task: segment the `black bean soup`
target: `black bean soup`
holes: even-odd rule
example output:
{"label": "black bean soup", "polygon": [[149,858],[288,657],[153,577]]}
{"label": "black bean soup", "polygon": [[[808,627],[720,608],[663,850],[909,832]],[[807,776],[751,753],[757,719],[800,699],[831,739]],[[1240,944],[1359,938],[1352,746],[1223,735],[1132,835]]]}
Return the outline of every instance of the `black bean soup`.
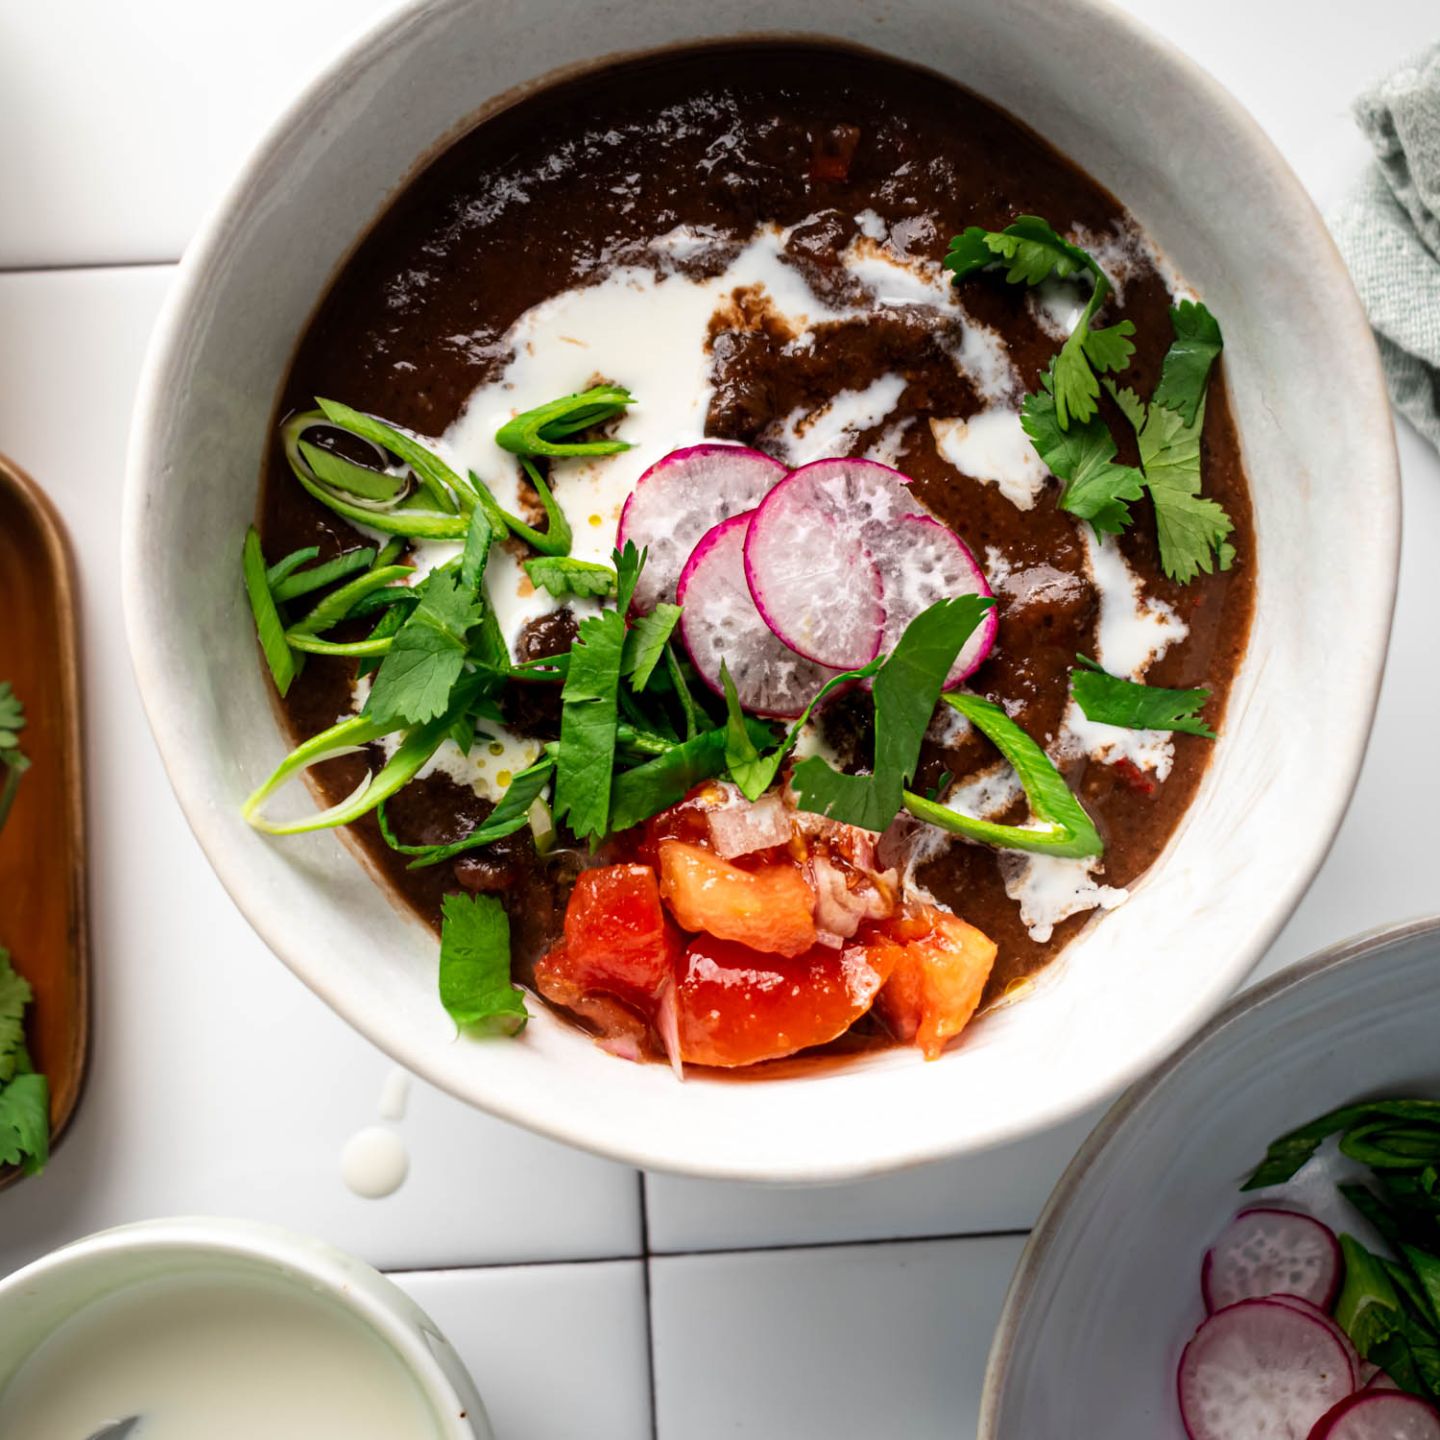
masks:
{"label": "black bean soup", "polygon": [[[1251,621],[1255,552],[1245,476],[1223,383],[1212,386],[1201,439],[1206,489],[1234,519],[1235,564],[1181,586],[1164,576],[1149,512],[1118,539],[1119,572],[1135,579],[1130,596],[1105,590],[1084,524],[1058,507],[1059,486],[1016,450],[1014,413],[1055,355],[1064,295],[1011,283],[992,269],[951,290],[938,268],[951,236],[971,224],[994,230],[1030,213],[1103,252],[1116,287],[1105,319],[1134,321],[1136,350],[1124,382],[1149,396],[1171,337],[1167,277],[1121,203],[1035,134],[987,102],[937,76],[873,54],[815,45],[735,45],[640,59],[533,93],[458,139],[401,192],[340,273],[300,339],[276,419],[328,395],[425,436],[443,436],[479,387],[494,384],[516,358],[510,330],[533,307],[626,270],[680,284],[722,276],[759,231],[773,237],[773,263],[810,295],[813,342],[798,346],[785,304],[756,284],[739,285],[713,308],[704,336],[705,434],[793,459],[807,437],[833,454],[875,455],[909,475],[920,498],[983,561],[998,600],[999,640],[968,688],[995,701],[1049,752],[1105,838],[1104,861],[1087,875],[1091,896],[1068,914],[1025,899],[1025,858],[962,842],[934,846],[914,863],[911,881],[999,943],[984,1003],[1012,996],[1098,912],[1154,862],[1197,790],[1214,742],[1176,733],[1161,764],[1062,742],[1072,665],[1101,648],[1103,605],[1128,605],[1116,635],[1149,625],[1170,637],[1143,675],[1148,684],[1210,689],[1206,718],[1218,729]],[[442,897],[457,890],[501,896],[512,919],[517,980],[559,933],[581,850],[539,860],[528,830],[444,864],[414,871],[382,841],[373,814],[352,827],[377,868],[419,914],[438,927]],[[936,721],[925,744],[915,790],[971,785],[996,820],[1018,822],[1027,808],[997,773],[995,752],[978,732]],[[354,532],[293,482],[277,445],[263,485],[260,526],[267,555],[316,544],[324,556],[355,544]],[[447,842],[470,831],[494,805],[463,780],[438,769],[399,792],[387,810],[394,828],[418,844]],[[311,657],[283,704],[297,741],[354,709],[354,661]],[[825,709],[819,740],[851,766],[865,766],[871,742],[867,696],[856,691]],[[558,687],[533,684],[506,693],[505,718],[515,733],[543,740],[558,736]],[[560,605],[511,637],[518,661],[568,651],[575,618]],[[343,798],[381,757],[374,748],[323,765],[316,777],[328,800]],[[637,287],[630,326],[667,323]],[[872,276],[893,271],[903,292],[887,298]],[[1101,400],[1116,437],[1128,434],[1109,398]],[[596,378],[631,384],[597,357]],[[1136,463],[1134,439],[1120,439],[1120,460]],[[971,421],[1001,411],[992,431]]]}

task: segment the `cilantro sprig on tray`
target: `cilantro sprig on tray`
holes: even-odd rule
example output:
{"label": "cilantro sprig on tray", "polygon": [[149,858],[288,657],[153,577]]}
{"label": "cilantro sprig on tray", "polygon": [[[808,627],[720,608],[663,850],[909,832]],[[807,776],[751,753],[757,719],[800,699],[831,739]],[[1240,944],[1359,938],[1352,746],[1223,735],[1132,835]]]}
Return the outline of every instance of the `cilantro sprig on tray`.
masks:
{"label": "cilantro sprig on tray", "polygon": [[[11,965],[9,951],[0,945],[0,1165],[22,1165],[28,1174],[38,1174],[47,1163],[50,1137],[48,1080],[33,1068],[25,1041],[25,1014],[34,997],[30,985]],[[8,819],[22,776],[31,764],[21,747],[20,738],[26,724],[25,708],[9,682],[0,682],[0,807],[0,830]]]}
{"label": "cilantro sprig on tray", "polygon": [[[1112,377],[1127,368],[1134,350],[1134,325],[1127,320],[1100,330],[1091,323],[1114,288],[1094,257],[1067,241],[1039,216],[1022,216],[999,232],[971,226],[953,239],[944,263],[956,282],[994,265],[1007,264],[1006,281],[1034,286],[1048,279],[1091,278],[1091,293],[1076,326],[1041,377],[1041,388],[1025,397],[1021,412],[1022,426],[1048,470],[1063,484],[1059,507],[1092,525],[1098,534],[1118,535],[1134,521],[1131,505],[1147,496],[1153,504],[1162,568],[1171,579],[1186,584],[1202,573],[1228,569],[1234,560],[1233,522],[1219,503],[1203,494],[1201,441],[1209,376],[1224,346],[1218,322],[1202,303],[1186,300],[1171,310],[1173,340],[1163,360],[1160,379],[1148,403]],[[1102,385],[1133,430],[1140,461],[1138,467],[1118,461],[1119,447],[1099,407]]]}

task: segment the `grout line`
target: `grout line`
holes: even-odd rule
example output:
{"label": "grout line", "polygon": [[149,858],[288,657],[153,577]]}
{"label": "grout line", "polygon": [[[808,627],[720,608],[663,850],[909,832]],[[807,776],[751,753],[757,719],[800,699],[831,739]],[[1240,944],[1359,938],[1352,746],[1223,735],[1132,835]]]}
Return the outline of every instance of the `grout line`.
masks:
{"label": "grout line", "polygon": [[818,1241],[747,1245],[651,1251],[647,1243],[646,1256],[647,1270],[650,1259],[697,1258],[720,1256],[768,1254],[777,1252],[867,1248],[881,1246],[908,1245],[946,1241],[962,1241],[1029,1237],[1031,1230],[1027,1227],[968,1232],[946,1232],[912,1235]]}
{"label": "grout line", "polygon": [[644,1260],[643,1255],[625,1254],[544,1259],[487,1261],[468,1263],[455,1263],[385,1266],[382,1272],[388,1275],[431,1274],[485,1270],[539,1269],[572,1266],[619,1264],[633,1264]]}
{"label": "grout line", "polygon": [[27,275],[155,268],[173,268],[179,264],[179,257],[161,259],[114,260],[6,265],[0,265],[0,277],[22,276]]}
{"label": "grout line", "polygon": [[648,1216],[648,1178],[642,1169],[638,1173],[643,1267],[642,1271],[644,1315],[650,1414],[650,1440],[658,1440],[658,1407],[656,1387],[656,1363],[651,1278],[651,1252]]}
{"label": "grout line", "polygon": [[647,1336],[650,1343],[653,1396],[653,1333],[651,1327],[650,1298],[651,1261],[656,1260],[758,1255],[788,1252],[800,1252],[990,1239],[1025,1238],[1031,1233],[1028,1228],[967,1232],[943,1232],[918,1235],[718,1247],[657,1251],[650,1248],[647,1194],[644,1174],[640,1174],[641,1254],[625,1253],[610,1255],[383,1267],[387,1274],[422,1274],[567,1266],[641,1263],[643,1267]]}

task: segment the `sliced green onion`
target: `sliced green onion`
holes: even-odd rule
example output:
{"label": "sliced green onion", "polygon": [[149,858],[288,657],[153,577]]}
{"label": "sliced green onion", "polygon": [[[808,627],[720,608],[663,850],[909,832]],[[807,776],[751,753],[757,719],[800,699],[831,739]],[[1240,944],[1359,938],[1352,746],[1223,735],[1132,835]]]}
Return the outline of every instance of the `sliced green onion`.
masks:
{"label": "sliced green onion", "polygon": [[492,542],[497,538],[483,508],[477,505],[471,516],[461,560],[460,571],[462,584],[471,591],[478,589],[486,567]]}
{"label": "sliced green onion", "polygon": [[680,704],[684,720],[686,741],[692,740],[700,731],[700,715],[672,642],[667,642],[665,649],[665,661],[668,673]]}
{"label": "sliced green onion", "polygon": [[244,544],[242,564],[244,579],[260,645],[278,692],[283,698],[298,673],[299,663],[288,645],[283,624],[270,589],[258,532],[253,525],[248,529]]}
{"label": "sliced green onion", "polygon": [[278,582],[271,580],[271,589],[277,604],[286,602],[330,585],[372,565],[377,553],[372,546],[353,550],[314,567],[284,577]]}
{"label": "sliced green onion", "polygon": [[904,792],[904,806],[916,817],[938,827],[999,848],[1074,858],[1102,855],[1104,846],[1092,821],[1041,747],[996,704],[972,694],[951,692],[941,697],[992,741],[1015,770],[1025,792],[1035,824],[1024,826],[1004,825],[963,815],[911,791]]}
{"label": "sliced green onion", "polygon": [[518,415],[500,427],[495,440],[502,448],[521,456],[537,455],[562,457],[611,455],[631,448],[630,443],[614,439],[580,442],[569,441],[566,437],[621,414],[634,401],[629,391],[617,386],[599,386],[579,394],[566,396]]}
{"label": "sliced green onion", "polygon": [[288,643],[296,650],[312,654],[341,657],[365,657],[382,656],[388,653],[393,643],[393,637],[369,637],[355,642],[334,642],[325,640],[310,634],[287,632]]}
{"label": "sliced green onion", "polygon": [[318,397],[315,401],[331,424],[396,455],[410,467],[422,487],[428,491],[440,509],[455,508],[457,499],[463,502],[466,511],[474,504],[475,498],[467,482],[437,455],[413,437],[374,417],[337,402]]}
{"label": "sliced green onion", "polygon": [[357,464],[334,452],[301,439],[297,441],[299,451],[319,480],[330,487],[369,501],[394,502],[409,490],[409,485],[405,477]]}
{"label": "sliced green onion", "polygon": [[538,531],[502,508],[486,484],[472,471],[469,477],[479,507],[484,509],[498,539],[511,532],[544,555],[564,556],[569,554],[573,537],[568,519],[557,503],[544,477],[527,457],[522,457],[521,462],[531,483],[536,490],[547,518],[547,528],[545,532]]}
{"label": "sliced green onion", "polygon": [[267,573],[267,581],[272,589],[300,566],[319,557],[319,546],[310,546],[295,551],[269,566]]}
{"label": "sliced green onion", "polygon": [[298,746],[245,802],[241,815],[252,827],[277,836],[287,836],[350,824],[370,811],[409,782],[432,755],[445,736],[450,721],[444,718],[410,730],[380,772],[367,776],[348,798],[324,810],[293,822],[270,822],[260,811],[265,802],[280,787],[310,766],[357,750],[391,732],[392,727],[381,725],[357,715],[336,725]]}
{"label": "sliced green onion", "polygon": [[498,804],[478,827],[462,839],[442,845],[412,845],[401,842],[395,837],[383,805],[379,809],[377,815],[382,835],[388,846],[400,853],[415,857],[407,868],[418,869],[440,863],[464,852],[490,844],[513,833],[530,824],[532,807],[551,780],[555,766],[554,760],[546,756],[534,764],[516,774]]}
{"label": "sliced green onion", "polygon": [[462,539],[469,521],[465,515],[453,513],[453,506],[447,503],[429,511],[346,498],[321,481],[299,449],[299,436],[316,423],[332,423],[322,412],[309,412],[290,418],[282,428],[282,441],[292,472],[303,488],[322,504],[353,524],[389,534],[420,539]]}
{"label": "sliced green onion", "polygon": [[350,614],[353,606],[369,594],[413,573],[413,567],[391,566],[384,569],[367,571],[334,591],[323,599],[309,612],[286,631],[287,638],[318,634],[334,626]]}

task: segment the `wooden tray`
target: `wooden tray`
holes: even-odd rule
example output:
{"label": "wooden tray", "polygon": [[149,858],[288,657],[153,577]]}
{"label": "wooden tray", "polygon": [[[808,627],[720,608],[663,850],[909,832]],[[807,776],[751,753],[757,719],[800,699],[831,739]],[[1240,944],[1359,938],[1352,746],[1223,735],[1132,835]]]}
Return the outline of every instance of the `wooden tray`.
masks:
{"label": "wooden tray", "polygon": [[[0,838],[0,941],[35,992],[35,1003],[26,1014],[32,1060],[49,1079],[53,1146],[61,1139],[80,1097],[86,1068],[89,1012],[88,950],[77,600],[69,545],[57,513],[31,478],[0,456],[0,680],[10,680],[28,716],[20,744],[32,763],[21,779],[13,809]],[[22,1170],[0,1166],[0,1189],[22,1176]]]}

